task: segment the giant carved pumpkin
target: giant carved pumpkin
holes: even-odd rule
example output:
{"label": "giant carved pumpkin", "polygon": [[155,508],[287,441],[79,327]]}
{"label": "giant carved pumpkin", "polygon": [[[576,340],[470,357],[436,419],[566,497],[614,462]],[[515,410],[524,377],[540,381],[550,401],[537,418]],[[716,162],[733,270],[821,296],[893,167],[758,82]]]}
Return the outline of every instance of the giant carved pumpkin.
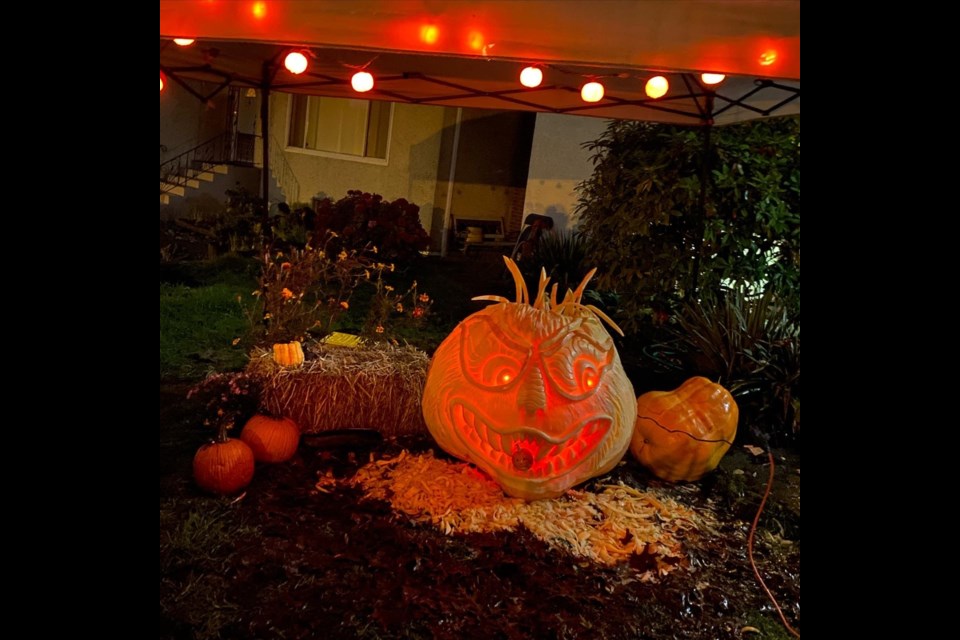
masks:
{"label": "giant carved pumpkin", "polygon": [[731,445],[736,435],[739,412],[735,400],[725,388],[703,377],[692,377],[673,391],[651,391],[640,396],[637,401],[637,419],[635,432],[630,447],[631,453],[646,467],[659,478],[670,481],[695,481],[716,467]]}
{"label": "giant carved pumpkin", "polygon": [[630,442],[636,416],[636,399],[611,338],[598,319],[602,318],[619,332],[619,328],[597,309],[580,301],[593,269],[574,292],[569,291],[558,304],[556,284],[547,297],[548,279],[542,271],[536,298],[532,302],[515,263],[505,258],[516,284],[516,303],[499,296],[483,296],[474,299],[498,302],[464,319],[436,350],[426,381],[422,404],[425,421],[437,443],[450,454],[470,462],[487,472],[510,495],[527,499],[557,497],[572,486],[610,470],[621,460]]}

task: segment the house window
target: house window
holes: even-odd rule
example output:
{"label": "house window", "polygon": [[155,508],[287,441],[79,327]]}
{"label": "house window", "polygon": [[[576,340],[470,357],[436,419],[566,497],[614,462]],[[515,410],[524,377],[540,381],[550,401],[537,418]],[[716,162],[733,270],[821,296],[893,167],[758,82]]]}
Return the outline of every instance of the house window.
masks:
{"label": "house window", "polygon": [[287,144],[289,148],[366,158],[386,159],[390,125],[391,103],[374,101],[298,95],[292,95],[288,128]]}

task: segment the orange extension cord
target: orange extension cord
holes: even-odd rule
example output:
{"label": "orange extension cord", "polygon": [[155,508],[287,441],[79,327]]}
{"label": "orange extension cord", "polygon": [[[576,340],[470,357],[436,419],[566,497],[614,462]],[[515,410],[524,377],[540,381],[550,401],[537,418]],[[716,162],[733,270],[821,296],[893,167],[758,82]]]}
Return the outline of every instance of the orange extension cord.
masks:
{"label": "orange extension cord", "polygon": [[772,453],[767,449],[770,465],[770,469],[767,487],[751,526],[748,537],[748,556],[755,576],[758,581],[775,607],[785,628],[796,638],[800,638],[800,634],[788,623],[782,610],[776,599],[763,580],[757,568],[753,554],[753,543],[758,523],[760,517],[771,490],[774,478],[774,459]]}

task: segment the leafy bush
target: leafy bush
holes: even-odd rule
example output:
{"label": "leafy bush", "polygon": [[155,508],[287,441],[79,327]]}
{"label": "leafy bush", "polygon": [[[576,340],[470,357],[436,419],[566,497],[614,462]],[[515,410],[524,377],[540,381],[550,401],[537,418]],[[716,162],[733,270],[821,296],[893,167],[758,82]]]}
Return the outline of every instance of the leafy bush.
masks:
{"label": "leafy bush", "polygon": [[752,298],[741,289],[733,289],[701,302],[689,303],[682,306],[675,325],[669,327],[674,339],[667,348],[654,351],[672,353],[688,375],[701,375],[720,382],[733,393],[741,409],[741,424],[749,424],[755,431],[779,438],[790,438],[799,433],[800,421],[800,323],[771,292]]}
{"label": "leafy bush", "polygon": [[552,282],[558,284],[560,298],[567,289],[575,289],[594,265],[588,264],[586,243],[582,235],[574,231],[562,230],[551,230],[542,234],[537,245],[533,260],[520,262],[522,266],[530,265],[537,268],[534,278],[538,278],[540,266],[545,269]]}
{"label": "leafy bush", "polygon": [[339,237],[339,248],[361,252],[376,246],[383,261],[408,262],[414,259],[429,246],[430,240],[420,221],[418,206],[401,198],[391,202],[384,200],[380,195],[351,190],[345,197],[335,202],[328,198],[318,202],[315,218],[312,222],[316,234],[334,231]]}
{"label": "leafy bush", "polygon": [[694,129],[637,122],[613,121],[599,139],[586,145],[594,153],[594,175],[578,187],[580,228],[585,235],[591,260],[599,268],[598,285],[621,294],[621,314],[616,318],[624,329],[634,331],[651,320],[664,323],[680,304],[729,286],[745,286],[753,292],[775,290],[778,300],[792,310],[799,311],[800,287],[800,172],[799,119],[779,119],[708,129]]}

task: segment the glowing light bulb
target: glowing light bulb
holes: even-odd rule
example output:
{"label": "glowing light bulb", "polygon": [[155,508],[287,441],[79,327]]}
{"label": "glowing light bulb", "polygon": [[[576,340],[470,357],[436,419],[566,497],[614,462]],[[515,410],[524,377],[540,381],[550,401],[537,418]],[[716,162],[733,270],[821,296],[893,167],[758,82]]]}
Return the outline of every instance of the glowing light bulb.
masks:
{"label": "glowing light bulb", "polygon": [[164,80],[162,74],[160,76],[160,91],[162,92],[164,88],[165,85]]}
{"label": "glowing light bulb", "polygon": [[258,1],[253,3],[251,7],[251,12],[253,16],[257,19],[263,19],[266,15],[267,11],[267,7],[266,2],[262,1]]}
{"label": "glowing light bulb", "polygon": [[363,71],[354,74],[351,79],[351,85],[355,91],[362,93],[371,90],[374,85],[374,78],[370,73]]}
{"label": "glowing light bulb", "polygon": [[538,67],[528,66],[521,71],[520,77],[520,81],[522,85],[530,88],[534,88],[540,85],[543,79],[543,73]]}
{"label": "glowing light bulb", "polygon": [[423,25],[420,30],[420,37],[421,41],[427,44],[434,44],[437,42],[439,35],[439,30],[437,26],[433,25]]}
{"label": "glowing light bulb", "polygon": [[701,80],[704,84],[709,85],[715,85],[721,83],[725,78],[725,74],[709,73],[702,73],[701,76]]}
{"label": "glowing light bulb", "polygon": [[477,31],[471,31],[468,36],[468,45],[471,49],[478,50],[482,50],[485,44],[485,40],[484,36],[481,32]]}
{"label": "glowing light bulb", "polygon": [[300,52],[291,52],[285,57],[284,64],[287,70],[294,74],[301,74],[306,70],[308,63],[306,56]]}
{"label": "glowing light bulb", "polygon": [[587,82],[581,89],[581,97],[585,102],[589,102],[591,103],[600,101],[604,95],[604,88],[602,84],[598,82]]}
{"label": "glowing light bulb", "polygon": [[512,376],[508,373],[504,373],[501,375],[501,379],[502,383],[506,383],[510,381]]}
{"label": "glowing light bulb", "polygon": [[776,50],[769,49],[765,51],[760,55],[759,60],[759,64],[763,66],[769,66],[773,64],[776,60],[778,55]]}
{"label": "glowing light bulb", "polygon": [[176,44],[183,47],[188,46],[194,43],[196,39],[188,38],[174,38],[173,41]]}
{"label": "glowing light bulb", "polygon": [[656,99],[665,95],[669,88],[669,84],[666,78],[662,76],[655,76],[648,80],[645,86],[645,93],[651,98]]}

